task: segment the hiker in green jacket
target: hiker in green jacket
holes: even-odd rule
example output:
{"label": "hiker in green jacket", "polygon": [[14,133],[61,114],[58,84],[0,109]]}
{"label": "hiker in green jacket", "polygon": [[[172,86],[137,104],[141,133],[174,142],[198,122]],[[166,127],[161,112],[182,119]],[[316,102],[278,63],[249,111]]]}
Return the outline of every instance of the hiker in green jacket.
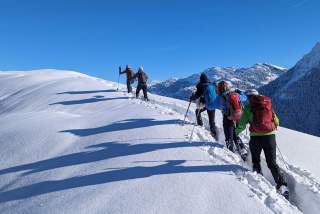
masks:
{"label": "hiker in green jacket", "polygon": [[283,174],[280,169],[276,162],[276,140],[275,136],[276,130],[279,125],[279,120],[272,108],[271,98],[265,96],[259,95],[258,90],[252,89],[247,91],[248,101],[243,110],[243,113],[240,120],[237,125],[236,130],[236,134],[240,134],[244,130],[245,130],[248,123],[250,124],[250,140],[249,145],[252,158],[253,167],[253,171],[262,174],[260,162],[260,157],[262,150],[264,151],[267,165],[270,170],[277,185],[276,186],[278,192],[288,198],[289,194],[286,181],[285,180]]}

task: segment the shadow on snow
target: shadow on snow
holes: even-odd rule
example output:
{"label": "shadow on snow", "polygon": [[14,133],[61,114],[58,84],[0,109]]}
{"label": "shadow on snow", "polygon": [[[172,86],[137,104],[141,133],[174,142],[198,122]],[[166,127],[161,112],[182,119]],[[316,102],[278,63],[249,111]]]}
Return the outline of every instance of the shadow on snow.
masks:
{"label": "shadow on snow", "polygon": [[[178,142],[158,143],[154,144],[150,143],[142,144],[131,144],[125,143],[107,142],[109,143],[104,143],[87,147],[89,149],[95,149],[91,151],[87,151],[65,155],[28,164],[12,167],[6,169],[0,170],[0,175],[10,173],[24,171],[28,171],[24,174],[29,174],[44,171],[65,167],[70,166],[90,163],[124,156],[134,155],[166,149],[186,147],[190,147],[201,146],[201,142],[191,144],[187,142]],[[219,144],[213,145],[223,147]]]}
{"label": "shadow on snow", "polygon": [[76,105],[81,104],[94,103],[104,101],[116,100],[120,100],[129,99],[126,97],[122,97],[108,98],[104,98],[104,96],[93,96],[95,97],[85,99],[77,100],[64,101],[48,104],[51,105],[59,105],[57,104],[64,105]]}
{"label": "shadow on snow", "polygon": [[100,90],[84,91],[69,91],[57,93],[58,95],[65,94],[85,94],[100,93],[114,92],[118,92],[116,90],[112,89],[108,90]]}
{"label": "shadow on snow", "polygon": [[[181,124],[182,120],[177,119],[165,120],[157,120],[150,118],[144,118],[140,119],[130,119],[116,122],[105,126],[93,128],[79,129],[75,129],[60,131],[63,132],[72,133],[72,134],[83,137],[98,134],[109,132],[118,131],[128,130],[131,129],[142,128],[161,125],[177,124]],[[186,124],[188,123],[187,121]]]}
{"label": "shadow on snow", "polygon": [[77,188],[109,183],[134,179],[139,179],[159,175],[185,173],[214,172],[236,172],[244,169],[238,165],[229,164],[227,165],[214,165],[186,166],[181,166],[186,160],[169,160],[162,164],[155,166],[138,166],[102,172],[88,175],[78,176],[70,178],[59,180],[54,180],[41,182],[33,184],[23,187],[3,192],[0,193],[0,203],[22,199],[54,192]]}

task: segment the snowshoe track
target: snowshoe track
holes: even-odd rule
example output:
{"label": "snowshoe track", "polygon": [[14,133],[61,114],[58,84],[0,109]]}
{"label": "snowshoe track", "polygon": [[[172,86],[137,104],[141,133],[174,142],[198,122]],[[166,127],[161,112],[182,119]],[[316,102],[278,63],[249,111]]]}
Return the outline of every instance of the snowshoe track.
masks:
{"label": "snowshoe track", "polygon": [[[207,128],[200,127],[196,126],[192,140],[204,142],[204,145],[201,149],[209,154],[213,162],[225,164],[238,164],[244,169],[235,174],[239,181],[248,187],[253,194],[248,197],[255,197],[263,203],[274,213],[282,213],[283,209],[291,211],[288,213],[301,213],[302,210],[305,213],[311,213],[309,208],[305,207],[305,200],[297,199],[302,201],[300,202],[296,203],[297,197],[294,197],[293,204],[288,201],[282,196],[278,194],[275,188],[267,179],[262,176],[250,171],[250,163],[243,163],[240,155],[233,153],[226,149],[223,142],[223,131],[222,127],[216,127],[218,128],[217,132],[219,137],[219,141],[216,141],[210,134]],[[135,103],[142,104],[148,108],[159,111],[162,114],[174,115],[179,119],[183,120],[186,110],[186,106],[180,105],[176,103],[162,102],[161,99],[155,100],[151,94],[149,101],[134,98],[130,100]],[[194,110],[191,106],[186,121],[190,123],[183,127],[188,129],[190,134],[193,125],[192,118],[195,118]],[[290,179],[290,192],[294,185],[295,191],[300,191],[295,187],[306,188],[310,192],[310,186],[300,184],[296,179]],[[246,145],[247,142],[250,136],[243,135],[241,137]],[[297,175],[290,171],[293,178],[300,177]],[[317,187],[320,185],[314,180],[312,180],[313,184],[313,188],[317,183]],[[207,118],[203,118],[206,127],[208,126]],[[315,203],[320,202],[316,196],[314,199]],[[249,155],[247,160],[251,159]],[[318,192],[319,188],[316,189]]]}

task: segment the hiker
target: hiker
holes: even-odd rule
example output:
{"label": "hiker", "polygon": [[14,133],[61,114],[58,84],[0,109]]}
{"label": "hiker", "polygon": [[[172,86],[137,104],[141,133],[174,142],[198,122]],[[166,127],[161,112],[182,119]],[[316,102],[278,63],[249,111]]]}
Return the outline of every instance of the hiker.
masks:
{"label": "hiker", "polygon": [[136,91],[136,98],[140,97],[139,96],[140,90],[142,89],[144,95],[144,99],[147,101],[149,101],[147,94],[147,83],[148,77],[146,73],[144,71],[142,66],[141,65],[138,69],[138,72],[131,78],[134,79],[138,78],[138,83]]}
{"label": "hiker", "polygon": [[209,80],[205,73],[200,74],[200,80],[198,84],[196,86],[196,92],[190,97],[190,101],[197,100],[198,98],[197,105],[196,113],[197,119],[197,124],[203,127],[203,123],[202,119],[201,114],[203,111],[207,111],[209,122],[210,131],[211,135],[215,138],[217,137],[215,125],[215,109],[217,108],[216,103],[215,104],[217,95],[216,94],[215,85],[209,81]]}
{"label": "hiker", "polygon": [[119,75],[126,74],[127,82],[126,80],[127,86],[128,93],[132,93],[132,86],[131,86],[134,82],[133,78],[132,77],[134,76],[134,72],[132,70],[130,65],[128,64],[127,63],[126,68],[124,71],[121,71],[121,67],[119,67]]}
{"label": "hiker", "polygon": [[259,95],[258,90],[252,89],[247,91],[246,95],[247,94],[249,102],[245,106],[240,120],[236,128],[236,133],[238,134],[243,131],[246,127],[247,123],[251,124],[250,125],[250,139],[249,146],[252,157],[253,169],[256,173],[262,174],[260,162],[260,155],[263,149],[268,167],[269,168],[276,183],[276,188],[278,192],[288,198],[289,194],[287,184],[281,171],[279,167],[276,162],[276,138],[275,136],[276,130],[279,125],[279,120],[272,108],[272,103],[270,98],[265,96]]}
{"label": "hiker", "polygon": [[241,115],[242,111],[242,105],[247,101],[247,97],[242,91],[238,89],[232,91],[230,87],[231,84],[224,81],[219,81],[217,89],[219,97],[219,108],[223,114],[223,128],[224,130],[226,147],[233,152],[238,151],[242,159],[245,161],[247,157],[248,153],[242,141],[235,131],[237,121],[240,120]]}

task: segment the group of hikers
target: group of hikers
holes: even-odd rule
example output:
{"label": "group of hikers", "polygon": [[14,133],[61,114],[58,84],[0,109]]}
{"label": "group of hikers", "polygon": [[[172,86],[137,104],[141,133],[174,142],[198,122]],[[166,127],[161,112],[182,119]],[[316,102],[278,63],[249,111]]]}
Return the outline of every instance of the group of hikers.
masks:
{"label": "group of hikers", "polygon": [[247,150],[239,135],[239,134],[245,130],[248,123],[250,134],[249,149],[251,154],[253,169],[257,173],[262,174],[260,155],[263,149],[267,165],[271,172],[276,184],[276,188],[278,192],[288,198],[289,194],[285,178],[276,161],[276,151],[277,147],[275,134],[276,130],[279,125],[279,120],[277,116],[273,111],[271,99],[266,96],[260,95],[256,89],[251,89],[244,91],[237,89],[232,89],[231,84],[226,81],[222,81],[215,83],[211,83],[206,74],[202,72],[199,83],[196,86],[196,91],[190,96],[190,102],[197,100],[197,106],[196,110],[197,124],[201,126],[203,125],[201,114],[203,111],[207,111],[209,122],[210,132],[213,137],[217,138],[215,122],[215,110],[220,109],[223,115],[223,127],[226,147],[233,152],[238,152],[242,159],[246,161],[248,154]]}
{"label": "group of hikers", "polygon": [[[217,109],[221,111],[223,115],[223,127],[225,138],[225,145],[230,151],[238,153],[245,162],[248,155],[247,149],[239,136],[240,133],[245,130],[248,123],[250,134],[249,149],[251,154],[253,169],[257,173],[262,174],[260,155],[263,149],[267,165],[271,172],[276,184],[276,188],[278,192],[287,198],[289,197],[289,193],[286,180],[276,161],[276,151],[277,147],[275,134],[276,130],[279,125],[279,120],[272,107],[272,103],[270,98],[262,95],[255,89],[251,89],[244,91],[237,89],[232,89],[231,84],[226,81],[215,82],[211,82],[205,73],[201,73],[199,82],[196,86],[196,91],[190,96],[190,103],[197,100],[196,117],[198,126],[203,126],[203,121],[201,115],[202,112],[207,111],[209,123],[210,132],[213,137],[217,139],[217,135],[215,121],[215,110]],[[119,67],[119,75],[126,74],[127,80],[127,85],[128,93],[132,93],[132,85],[135,79],[138,79],[136,94],[137,99],[142,88],[145,100],[148,100],[147,91],[147,81],[148,77],[140,66],[136,75],[128,64],[125,70],[121,72],[121,67]]]}
{"label": "group of hikers", "polygon": [[120,65],[119,68],[119,76],[122,74],[126,74],[127,81],[126,81],[128,93],[132,93],[132,85],[137,78],[138,82],[138,83],[136,91],[136,98],[140,97],[139,96],[140,91],[142,90],[144,95],[144,98],[147,102],[149,99],[148,100],[147,89],[147,83],[148,77],[146,73],[144,71],[142,66],[139,67],[137,72],[135,74],[133,71],[130,65],[128,64],[127,64],[125,69],[123,72]]}

